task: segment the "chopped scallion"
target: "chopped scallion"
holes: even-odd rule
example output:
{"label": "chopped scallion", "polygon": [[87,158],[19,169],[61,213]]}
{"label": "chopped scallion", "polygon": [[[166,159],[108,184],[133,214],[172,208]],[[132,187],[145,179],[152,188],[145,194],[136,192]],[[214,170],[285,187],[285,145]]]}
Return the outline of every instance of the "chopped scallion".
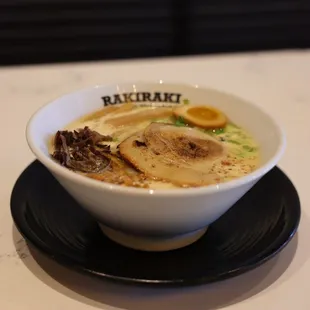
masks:
{"label": "chopped scallion", "polygon": [[179,127],[181,127],[188,126],[183,117],[178,117],[175,122],[175,125]]}

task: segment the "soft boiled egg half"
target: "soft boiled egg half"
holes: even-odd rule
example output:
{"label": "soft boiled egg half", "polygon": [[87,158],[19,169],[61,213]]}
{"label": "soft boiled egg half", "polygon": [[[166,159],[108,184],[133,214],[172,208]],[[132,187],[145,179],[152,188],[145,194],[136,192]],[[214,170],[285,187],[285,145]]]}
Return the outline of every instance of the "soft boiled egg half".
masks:
{"label": "soft boiled egg half", "polygon": [[204,105],[197,105],[193,106],[189,105],[186,105],[178,107],[174,110],[174,115],[177,117],[181,117],[188,123],[192,125],[207,129],[212,128],[220,128],[225,127],[227,122],[227,118],[225,114],[216,108]]}

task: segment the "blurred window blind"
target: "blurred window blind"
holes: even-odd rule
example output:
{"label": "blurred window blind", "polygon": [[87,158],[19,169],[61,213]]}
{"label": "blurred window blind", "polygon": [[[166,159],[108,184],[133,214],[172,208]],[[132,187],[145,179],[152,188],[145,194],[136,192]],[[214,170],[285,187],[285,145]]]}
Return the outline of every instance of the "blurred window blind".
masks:
{"label": "blurred window blind", "polygon": [[300,48],[310,46],[310,32],[308,31],[310,24],[310,0],[259,0],[255,1],[241,0],[191,0],[189,15],[189,39],[188,44],[190,47],[189,53],[214,52],[226,52],[248,50],[256,50],[286,48]]}
{"label": "blurred window blind", "polygon": [[1,0],[0,5],[0,60],[2,65],[52,62],[165,56],[191,54],[300,47],[310,47],[310,0],[147,0]]}

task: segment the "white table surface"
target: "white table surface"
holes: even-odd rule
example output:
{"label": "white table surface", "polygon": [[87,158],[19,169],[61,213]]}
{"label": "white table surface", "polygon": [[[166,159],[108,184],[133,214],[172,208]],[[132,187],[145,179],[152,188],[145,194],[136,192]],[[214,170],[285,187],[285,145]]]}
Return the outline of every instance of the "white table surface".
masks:
{"label": "white table surface", "polygon": [[[52,309],[80,310],[88,309],[171,310],[175,309],[206,310],[222,308],[244,310],[293,310],[310,310],[310,244],[310,189],[309,185],[310,161],[310,51],[288,51],[286,52],[260,53],[147,60],[63,64],[59,65],[44,65],[4,68],[0,69],[0,113],[1,119],[0,188],[0,310],[48,310]],[[13,225],[10,213],[9,204],[12,187],[19,175],[34,158],[25,141],[25,127],[28,119],[35,110],[48,101],[73,90],[96,84],[119,81],[144,80],[146,79],[199,84],[233,93],[261,105],[282,123],[287,133],[288,148],[279,165],[293,181],[299,192],[302,208],[302,218],[298,234],[280,255],[264,265],[244,275],[219,283],[192,288],[155,290],[148,288],[137,288],[108,283],[75,273],[47,259],[35,251],[30,252],[27,246]]]}

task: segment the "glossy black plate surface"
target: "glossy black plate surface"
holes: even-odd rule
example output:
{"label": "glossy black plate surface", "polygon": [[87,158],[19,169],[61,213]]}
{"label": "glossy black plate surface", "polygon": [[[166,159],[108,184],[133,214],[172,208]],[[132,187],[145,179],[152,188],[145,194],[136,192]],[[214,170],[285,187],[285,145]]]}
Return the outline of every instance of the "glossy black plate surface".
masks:
{"label": "glossy black plate surface", "polygon": [[158,253],[150,253],[132,250],[121,246],[111,241],[102,234],[95,220],[73,200],[46,169],[39,162],[35,161],[21,174],[14,187],[11,198],[11,211],[15,224],[25,239],[44,253],[61,263],[73,268],[101,277],[133,283],[163,285],[193,285],[221,280],[243,273],[260,265],[278,253],[290,240],[296,231],[300,218],[300,205],[298,195],[293,185],[281,170],[275,168],[259,181],[253,189],[249,192],[223,216],[211,226],[205,236],[191,246],[174,251]]}

